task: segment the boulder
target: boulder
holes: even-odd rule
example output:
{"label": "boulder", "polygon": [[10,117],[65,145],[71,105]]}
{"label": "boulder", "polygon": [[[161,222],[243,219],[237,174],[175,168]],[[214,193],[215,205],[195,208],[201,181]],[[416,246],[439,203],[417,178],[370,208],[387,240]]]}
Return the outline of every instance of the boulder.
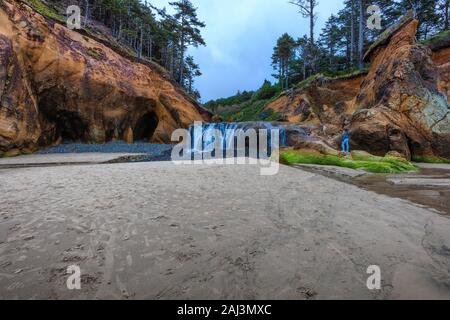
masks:
{"label": "boulder", "polygon": [[310,138],[308,139],[298,140],[294,147],[295,150],[307,149],[308,150],[313,150],[321,154],[326,155],[332,155],[336,156],[340,155],[340,152],[330,146],[325,142],[322,140],[318,138]]}
{"label": "boulder", "polygon": [[378,161],[382,159],[382,157],[379,157],[371,154],[365,151],[359,150],[354,150],[350,152],[352,159],[357,160],[364,161],[369,160],[374,161]]}
{"label": "boulder", "polygon": [[398,153],[400,152],[393,151],[391,151],[387,153],[386,156],[390,157],[399,158],[405,160],[409,160],[405,158],[403,154]]}

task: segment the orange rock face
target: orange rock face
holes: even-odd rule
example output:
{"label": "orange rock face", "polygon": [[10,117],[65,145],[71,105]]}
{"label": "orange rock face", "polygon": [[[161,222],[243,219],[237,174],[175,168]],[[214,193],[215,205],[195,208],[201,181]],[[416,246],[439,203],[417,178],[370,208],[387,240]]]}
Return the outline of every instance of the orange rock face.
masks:
{"label": "orange rock face", "polygon": [[416,43],[415,35],[418,22],[410,17],[406,17],[400,24],[382,36],[380,41],[372,47],[366,56],[372,61],[368,74],[348,78],[334,79],[320,78],[313,81],[304,88],[286,93],[266,107],[286,115],[288,121],[316,127],[312,134],[320,137],[334,147],[339,148],[343,127],[350,127],[351,143],[352,148],[367,151],[377,155],[384,155],[390,152],[396,152],[409,159],[415,155],[433,155],[450,158],[450,110],[449,105],[450,81],[450,47],[441,42],[432,51],[430,47]]}
{"label": "orange rock face", "polygon": [[294,123],[300,123],[311,126],[317,126],[321,127],[321,131],[327,135],[332,135],[339,132],[349,119],[355,110],[355,99],[365,75],[356,75],[338,79],[331,79],[323,77],[314,80],[305,88],[293,90],[284,94],[278,99],[267,105],[266,109],[271,109],[284,115],[286,121]]}
{"label": "orange rock face", "polygon": [[169,143],[171,134],[176,128],[185,128],[195,121],[209,121],[212,115],[203,109],[166,76],[161,70],[143,61],[134,61],[90,37],[68,29],[64,26],[48,20],[25,5],[3,0],[0,4],[0,151],[4,152],[13,149],[26,151],[38,147],[54,144],[64,139],[101,143],[117,139],[122,139],[129,142],[140,140]]}
{"label": "orange rock face", "polygon": [[446,95],[449,103],[450,103],[450,47],[444,48],[433,52],[432,59],[434,63],[438,66],[439,78],[438,87],[439,91]]}
{"label": "orange rock face", "polygon": [[387,44],[380,45],[371,53],[371,67],[369,73],[363,83],[356,101],[358,111],[353,116],[351,123],[352,143],[357,148],[379,154],[384,154],[390,151],[396,151],[408,158],[412,155],[435,155],[450,158],[450,117],[448,101],[448,97],[439,91],[439,67],[431,60],[432,52],[429,47],[416,44],[415,36],[418,20],[405,21],[404,26],[391,35]]}

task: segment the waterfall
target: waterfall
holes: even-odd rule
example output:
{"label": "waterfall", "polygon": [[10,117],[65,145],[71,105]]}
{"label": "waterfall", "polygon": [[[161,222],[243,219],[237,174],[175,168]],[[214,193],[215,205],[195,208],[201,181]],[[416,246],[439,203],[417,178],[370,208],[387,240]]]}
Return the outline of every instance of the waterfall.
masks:
{"label": "waterfall", "polygon": [[215,140],[214,136],[215,130],[221,133],[221,140],[222,151],[229,150],[232,148],[236,149],[237,143],[237,137],[240,132],[246,132],[249,130],[254,129],[257,134],[263,129],[267,130],[268,138],[268,144],[267,148],[270,156],[271,150],[271,144],[272,134],[271,130],[279,130],[279,147],[287,147],[287,124],[276,124],[268,122],[244,122],[242,123],[203,123],[200,125],[192,125],[189,129],[191,140],[191,144],[192,148],[191,153],[201,153],[209,152],[214,148]]}

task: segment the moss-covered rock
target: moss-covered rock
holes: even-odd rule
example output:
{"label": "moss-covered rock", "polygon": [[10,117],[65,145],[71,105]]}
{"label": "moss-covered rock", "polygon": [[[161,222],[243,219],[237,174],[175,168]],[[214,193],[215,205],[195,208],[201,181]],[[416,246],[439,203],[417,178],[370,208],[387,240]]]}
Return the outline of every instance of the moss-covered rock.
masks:
{"label": "moss-covered rock", "polygon": [[450,164],[450,159],[446,159],[441,157],[433,156],[414,156],[413,159],[414,162],[423,163],[441,164],[445,163],[446,164]]}
{"label": "moss-covered rock", "polygon": [[[286,150],[281,152],[280,157],[280,161],[285,164],[291,165],[300,164],[312,164],[344,167],[357,170],[358,169],[373,173],[400,173],[418,171],[417,167],[413,164],[403,159],[390,156],[382,157],[377,157],[370,155],[354,153],[357,159],[354,157],[345,157],[321,154],[316,151],[310,152],[307,150]],[[356,160],[358,159],[365,159],[363,160]]]}
{"label": "moss-covered rock", "polygon": [[351,152],[352,158],[353,159],[357,161],[380,161],[384,158],[382,157],[376,156],[369,153],[365,151],[357,150]]}

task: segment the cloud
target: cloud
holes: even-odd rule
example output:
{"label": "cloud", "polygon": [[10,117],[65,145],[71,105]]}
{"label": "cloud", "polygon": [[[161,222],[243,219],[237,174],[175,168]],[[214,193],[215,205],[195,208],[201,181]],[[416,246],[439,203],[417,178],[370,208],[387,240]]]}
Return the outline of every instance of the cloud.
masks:
{"label": "cloud", "polygon": [[[199,18],[206,23],[206,28],[202,31],[207,47],[193,48],[189,50],[199,64],[203,75],[196,80],[196,86],[202,95],[204,101],[232,95],[239,90],[253,90],[258,88],[265,79],[272,79],[271,59],[273,48],[277,39],[282,33],[287,32],[293,36],[298,37],[309,33],[309,22],[299,14],[297,9],[286,0],[192,0],[198,11]],[[333,13],[337,13],[343,6],[343,0],[321,0],[319,6],[317,27],[315,31],[318,35],[327,18]],[[158,7],[168,7],[168,0],[153,0],[152,4]]]}

